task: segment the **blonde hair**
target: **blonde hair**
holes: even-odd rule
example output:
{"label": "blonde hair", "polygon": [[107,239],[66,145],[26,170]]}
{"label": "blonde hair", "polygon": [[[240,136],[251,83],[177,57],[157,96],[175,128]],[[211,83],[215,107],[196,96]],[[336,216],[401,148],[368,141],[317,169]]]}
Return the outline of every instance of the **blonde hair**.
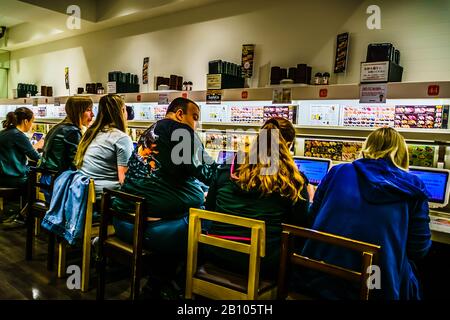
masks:
{"label": "blonde hair", "polygon": [[380,128],[372,132],[367,138],[361,151],[363,158],[374,159],[390,159],[394,165],[401,169],[408,170],[409,164],[408,148],[404,139],[395,129],[387,127],[383,128]]}
{"label": "blonde hair", "polygon": [[92,141],[93,141],[99,132],[104,130],[107,128],[115,128],[126,133],[127,129],[126,120],[122,108],[125,107],[125,103],[120,96],[113,94],[109,94],[100,98],[99,103],[98,113],[94,122],[91,127],[89,127],[83,136],[79,144],[77,152],[75,156],[74,162],[77,169],[80,169],[83,163],[83,159],[87,149]]}
{"label": "blonde hair", "polygon": [[[242,190],[250,191],[255,189],[263,195],[278,194],[295,202],[302,198],[301,192],[304,187],[305,182],[298,170],[291,155],[288,144],[292,143],[295,138],[295,129],[289,121],[283,118],[277,118],[268,119],[261,129],[265,129],[263,134],[267,134],[267,156],[271,157],[272,153],[271,146],[272,130],[278,130],[279,142],[278,169],[275,174],[261,174],[261,171],[271,165],[270,161],[262,161],[258,152],[258,148],[261,134],[261,131],[250,147],[250,151],[245,153],[244,163],[240,165],[233,177]],[[256,164],[250,163],[250,159],[257,159]]]}

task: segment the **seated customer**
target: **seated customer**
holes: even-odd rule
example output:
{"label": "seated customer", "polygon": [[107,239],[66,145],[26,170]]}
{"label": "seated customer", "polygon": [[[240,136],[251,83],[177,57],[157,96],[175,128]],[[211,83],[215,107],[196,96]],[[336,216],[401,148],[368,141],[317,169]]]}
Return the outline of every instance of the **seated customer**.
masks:
{"label": "seated customer", "polygon": [[26,197],[27,189],[27,177],[28,171],[27,162],[27,158],[37,162],[40,158],[40,154],[35,150],[42,148],[43,144],[43,139],[39,140],[36,144],[32,145],[25,133],[29,132],[34,122],[34,116],[32,111],[25,107],[20,107],[13,112],[9,112],[6,116],[6,120],[2,121],[4,130],[0,131],[0,186],[4,187],[17,188],[21,188],[21,194]]}
{"label": "seated customer", "polygon": [[127,163],[131,155],[133,148],[132,140],[126,133],[127,112],[123,99],[117,95],[111,94],[100,97],[97,117],[94,122],[87,130],[81,139],[74,161],[77,169],[94,180],[96,193],[99,199],[104,187],[114,189],[118,189],[125,179],[125,174],[128,168]]}
{"label": "seated customer", "polygon": [[[243,164],[238,163],[239,156],[235,156],[232,164],[221,165],[210,187],[206,202],[206,209],[218,212],[265,221],[266,227],[266,255],[261,261],[261,272],[265,278],[276,279],[279,262],[281,239],[281,223],[288,223],[298,225],[306,223],[308,204],[307,179],[298,169],[289,150],[295,139],[295,129],[289,121],[283,118],[271,118],[265,122],[255,141],[250,147],[250,151],[245,153]],[[248,255],[210,246],[203,246],[203,258],[229,270],[241,273],[248,273]],[[213,222],[207,232],[220,237],[249,241],[251,229]],[[258,148],[263,135],[267,135],[267,152]],[[276,165],[274,171],[262,171],[270,166],[267,157],[271,157],[270,165]],[[272,142],[278,136],[278,150],[272,150]],[[279,131],[279,135],[273,135],[275,131]]]}
{"label": "seated customer", "polygon": [[[90,97],[69,97],[65,105],[65,110],[67,115],[65,119],[53,127],[48,133],[45,139],[43,154],[38,166],[44,169],[57,171],[60,173],[69,169],[75,169],[74,163],[73,163],[82,134],[81,130],[82,126],[87,127],[92,120],[93,116],[92,108],[93,103]],[[49,185],[51,182],[49,176],[43,176],[40,181]],[[46,195],[47,200],[50,197]]]}
{"label": "seated customer", "polygon": [[[146,215],[160,221],[148,222],[145,227],[144,236],[144,247],[162,256],[153,263],[153,267],[158,267],[170,277],[171,271],[179,260],[184,261],[187,247],[187,218],[190,207],[201,208],[204,203],[204,194],[198,179],[208,186],[215,169],[216,165],[206,153],[200,140],[195,131],[196,123],[199,118],[200,110],[196,102],[183,98],[177,98],[171,102],[168,108],[165,119],[159,120],[143,133],[140,138],[137,147],[128,164],[129,168],[121,191],[144,197],[146,202]],[[125,241],[132,242],[133,225],[125,222],[115,221],[116,234]],[[126,212],[134,211],[134,206],[128,202],[114,201],[115,210]]]}
{"label": "seated customer", "polygon": [[[420,299],[419,285],[414,270],[413,260],[421,258],[426,254],[431,244],[431,235],[429,225],[429,213],[426,190],[420,179],[408,172],[408,149],[402,136],[393,128],[380,128],[370,134],[366,141],[362,151],[363,158],[350,163],[337,165],[332,168],[317,189],[311,209],[314,216],[313,229],[330,233],[381,246],[378,265],[381,272],[380,289],[371,290],[372,299]],[[345,281],[313,272],[300,274],[299,285],[302,289],[326,299],[358,299],[358,292]],[[321,260],[350,269],[359,269],[361,265],[361,257],[350,251],[306,240],[303,254],[314,259]]]}

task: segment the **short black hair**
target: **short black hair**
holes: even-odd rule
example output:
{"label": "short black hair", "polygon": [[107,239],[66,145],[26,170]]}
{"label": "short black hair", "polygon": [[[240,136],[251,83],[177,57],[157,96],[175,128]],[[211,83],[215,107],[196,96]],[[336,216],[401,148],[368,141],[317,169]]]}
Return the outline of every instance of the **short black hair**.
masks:
{"label": "short black hair", "polygon": [[199,109],[199,106],[193,101],[189,99],[181,97],[178,97],[172,101],[168,107],[166,114],[170,112],[176,113],[180,108],[182,110],[185,115],[187,113],[188,105],[191,104],[192,104],[198,107]]}

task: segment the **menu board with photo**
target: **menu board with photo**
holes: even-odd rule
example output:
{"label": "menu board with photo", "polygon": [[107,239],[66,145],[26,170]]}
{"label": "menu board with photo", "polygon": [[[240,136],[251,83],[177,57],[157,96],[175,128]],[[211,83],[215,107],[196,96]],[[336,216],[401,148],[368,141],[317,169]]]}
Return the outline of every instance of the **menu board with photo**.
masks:
{"label": "menu board with photo", "polygon": [[154,120],[157,121],[165,118],[165,117],[167,110],[168,106],[159,106],[159,105],[154,107]]}
{"label": "menu board with photo", "polygon": [[322,158],[329,159],[336,161],[351,161],[356,160],[359,156],[364,142],[352,141],[339,141],[317,140],[310,140],[306,139],[305,142],[304,155],[308,157]]}
{"label": "menu board with photo", "polygon": [[395,107],[387,106],[362,106],[354,107],[344,106],[343,109],[343,125],[350,127],[373,127],[394,126]]}
{"label": "menu board with photo", "polygon": [[335,105],[323,105],[319,106],[311,106],[310,111],[310,125],[316,125],[321,126],[319,125],[339,126],[339,106]]}
{"label": "menu board with photo", "polygon": [[409,165],[414,166],[430,167],[434,167],[435,159],[437,152],[437,146],[419,145],[408,145],[409,159]]}
{"label": "menu board with photo", "polygon": [[280,117],[286,119],[287,119],[293,123],[296,123],[296,106],[292,105],[288,106],[278,106],[272,105],[274,106],[264,106],[263,113],[264,111],[263,119],[266,120],[272,117]]}
{"label": "menu board with photo", "polygon": [[262,106],[251,107],[241,106],[231,106],[230,111],[230,118],[231,122],[248,123],[259,123],[263,121],[264,117],[264,107]]}
{"label": "menu board with photo", "polygon": [[206,105],[201,107],[201,118],[202,122],[222,122],[224,123],[231,122],[230,114],[229,110],[231,109],[228,106],[224,105]]}
{"label": "menu board with photo", "polygon": [[137,120],[141,120],[145,121],[146,120],[150,120],[150,121],[154,120],[154,110],[152,105],[150,104],[140,103],[142,104],[136,104],[134,105],[135,109],[135,113],[137,114]]}
{"label": "menu board with photo", "polygon": [[205,140],[202,141],[206,149],[213,150],[243,150],[247,146],[248,146],[252,139],[250,135],[239,133],[207,132],[205,134],[200,136]]}
{"label": "menu board with photo", "polygon": [[403,128],[427,128],[444,129],[448,127],[448,122],[449,106],[437,105],[439,106],[395,106],[395,126]]}

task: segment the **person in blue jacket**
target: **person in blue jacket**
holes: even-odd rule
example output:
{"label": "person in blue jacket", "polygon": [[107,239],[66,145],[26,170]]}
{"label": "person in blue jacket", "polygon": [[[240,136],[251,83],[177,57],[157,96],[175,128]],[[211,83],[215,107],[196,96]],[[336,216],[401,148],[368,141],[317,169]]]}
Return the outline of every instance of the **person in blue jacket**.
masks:
{"label": "person in blue jacket", "polygon": [[[382,246],[378,261],[381,274],[380,288],[371,291],[370,298],[390,300],[405,299],[420,299],[421,295],[413,261],[424,257],[431,246],[431,234],[429,226],[429,213],[427,192],[422,181],[408,172],[408,151],[404,138],[393,128],[380,128],[370,134],[365,143],[362,152],[362,158],[351,163],[334,166],[319,186],[315,194],[311,210],[313,222],[312,228],[318,230]],[[298,284],[306,291],[325,299],[358,299],[358,291],[345,281],[312,271],[301,274]],[[358,270],[361,264],[361,257],[354,252],[308,240],[301,253],[311,258],[339,265],[343,267]]]}

